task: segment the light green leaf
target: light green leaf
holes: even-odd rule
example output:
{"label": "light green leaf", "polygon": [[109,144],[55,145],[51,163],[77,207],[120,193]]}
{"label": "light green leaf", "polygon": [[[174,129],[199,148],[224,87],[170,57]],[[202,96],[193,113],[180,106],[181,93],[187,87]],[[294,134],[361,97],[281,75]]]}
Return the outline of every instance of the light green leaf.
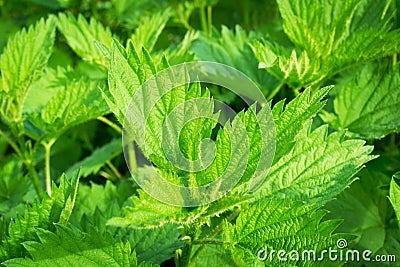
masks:
{"label": "light green leaf", "polygon": [[278,91],[274,91],[281,83],[271,75],[263,71],[258,69],[258,62],[251,50],[251,48],[248,43],[254,40],[255,32],[246,33],[244,29],[237,25],[234,31],[229,30],[226,26],[222,26],[221,33],[213,31],[213,37],[202,33],[194,42],[191,48],[197,59],[206,61],[219,62],[231,66],[244,73],[260,88],[269,100]]}
{"label": "light green leaf", "polygon": [[24,209],[24,203],[23,205],[24,198],[31,189],[31,183],[28,177],[23,175],[23,167],[22,163],[16,159],[9,159],[4,161],[0,166],[0,172],[1,176],[0,183],[0,216],[5,218],[7,221],[11,218],[15,218],[17,214],[22,214]]}
{"label": "light green leaf", "polygon": [[79,14],[77,20],[73,15],[60,13],[58,17],[58,22],[57,27],[64,35],[69,45],[74,51],[77,54],[84,60],[97,65],[107,68],[108,64],[108,60],[101,50],[95,44],[95,42],[99,42],[109,49],[111,48],[112,36],[111,31],[93,18],[91,18],[89,24],[83,16],[84,15]]}
{"label": "light green leaf", "polygon": [[218,266],[225,267],[229,267],[250,266],[245,264],[242,259],[235,257],[231,250],[226,248],[222,245],[216,244],[207,244],[197,255],[193,260],[194,253],[202,246],[200,245],[194,245],[192,249],[193,253],[192,254],[191,266],[211,266],[217,262],[218,262]]}
{"label": "light green leaf", "polygon": [[52,196],[45,195],[41,202],[36,201],[32,205],[28,204],[25,207],[24,217],[18,216],[10,223],[7,234],[0,247],[0,262],[17,257],[23,257],[27,254],[20,244],[25,241],[37,241],[36,228],[41,228],[50,230],[54,230],[54,223],[66,224],[72,211],[78,183],[77,175],[75,174],[71,180],[62,175],[59,188],[53,184],[52,192]]}
{"label": "light green leaf", "polygon": [[141,85],[151,76],[156,73],[156,67],[150,56],[146,50],[143,50],[140,57],[137,52],[132,41],[128,41],[127,47],[125,50],[117,40],[113,40],[111,51],[111,59],[109,67],[108,78],[109,90],[111,94],[111,97],[107,96],[103,91],[103,96],[112,111],[120,122],[122,125],[124,120],[125,115],[133,96]]}
{"label": "light green leaf", "polygon": [[105,225],[110,218],[123,215],[122,206],[128,204],[129,200],[123,204],[127,197],[133,193],[129,183],[125,182],[119,183],[116,187],[108,181],[105,186],[99,185],[93,183],[90,189],[87,185],[80,186],[76,204],[80,208],[74,210],[72,218],[72,223],[79,226],[84,232],[89,232],[95,229],[100,234],[110,234],[114,237],[117,237],[124,241],[128,241],[133,250],[135,250],[138,261],[145,261],[157,264],[169,259],[173,256],[173,251],[183,246],[183,241],[180,240],[181,230],[178,225],[169,223],[153,229],[121,228]]}
{"label": "light green leaf", "polygon": [[400,178],[400,172],[397,172],[393,177],[390,183],[390,189],[389,193],[390,197],[390,201],[393,207],[396,214],[397,219],[399,222],[399,227],[400,225],[400,186],[396,183],[395,178]]}
{"label": "light green leaf", "polygon": [[194,41],[198,38],[199,32],[192,30],[193,31],[188,31],[183,38],[177,45],[173,44],[161,53],[157,55],[155,55],[155,61],[160,63],[161,59],[157,59],[157,57],[160,57],[165,56],[168,61],[171,65],[175,65],[180,64],[186,62],[190,62],[194,61],[194,53],[189,49],[191,48]]}
{"label": "light green leaf", "polygon": [[134,45],[136,50],[140,53],[143,47],[147,49],[151,53],[159,37],[171,15],[170,9],[166,8],[163,12],[157,12],[149,16],[142,17],[139,23],[139,27],[136,28],[135,32],[130,39]]}
{"label": "light green leaf", "polygon": [[108,221],[108,225],[120,227],[143,228],[154,228],[162,226],[169,223],[183,224],[186,225],[196,222],[201,225],[209,222],[211,217],[218,216],[226,211],[231,210],[248,200],[250,196],[243,193],[233,193],[206,205],[191,209],[174,206],[158,201],[143,191],[139,189],[139,196],[134,196],[131,198],[134,205],[126,207],[124,209],[125,217],[114,217]]}
{"label": "light green leaf", "polygon": [[[393,220],[394,213],[388,198],[389,194],[388,189],[390,178],[386,175],[378,171],[375,171],[369,166],[359,174],[360,179],[354,183],[337,197],[337,199],[327,204],[327,207],[330,211],[327,218],[343,219],[343,223],[338,227],[338,231],[352,234],[357,237],[349,244],[349,248],[361,251],[366,250],[372,250],[372,255],[385,254],[385,255],[392,254],[396,255],[397,260],[400,256],[400,232],[398,228],[398,224]],[[381,262],[378,266],[392,266],[390,262],[385,263]],[[370,262],[362,262],[362,264],[375,266]],[[383,163],[377,165],[380,169]]]}
{"label": "light green leaf", "polygon": [[[282,16],[284,31],[296,47],[288,49],[268,42],[255,44],[253,49],[260,62],[260,67],[266,69],[272,74],[292,87],[297,89],[311,85],[319,85],[343,70],[359,63],[381,58],[399,52],[399,42],[400,32],[396,30],[391,30],[391,11],[387,10],[388,1],[353,0],[347,1],[334,1],[322,0],[318,1],[306,0],[295,1],[285,0],[278,0],[279,9]],[[368,12],[372,8],[373,12]]]}
{"label": "light green leaf", "polygon": [[393,66],[385,62],[383,63],[370,63],[361,68],[356,71],[343,76],[338,82],[337,87],[338,93],[334,101],[334,108],[336,115],[330,114],[326,114],[322,116],[325,121],[330,122],[332,126],[338,129],[349,129],[354,136],[372,139],[376,139],[381,138],[392,132],[400,132],[400,117],[397,113],[400,105],[400,70],[399,65]]}
{"label": "light green leaf", "polygon": [[111,207],[114,200],[117,204],[117,207],[119,211],[118,214],[114,214],[111,216],[119,216],[122,211],[121,207],[126,200],[134,193],[134,187],[130,181],[121,182],[116,185],[109,181],[104,184],[106,185],[101,185],[94,183],[87,185],[83,184],[79,186],[76,202],[76,204],[80,208],[73,211],[71,219],[77,224],[81,224],[83,220],[82,216],[91,217],[96,210],[103,212],[110,212],[114,209]]}
{"label": "light green leaf", "polygon": [[296,50],[289,51],[277,44],[273,44],[267,41],[262,42],[258,41],[254,41],[253,46],[252,44],[253,51],[259,62],[258,68],[265,69],[279,80],[286,83],[292,87],[297,89],[303,86],[307,86],[315,84],[324,79],[326,75],[321,69],[321,64],[318,58],[311,55],[306,51],[302,51],[300,52]]}
{"label": "light green leaf", "polygon": [[79,78],[79,76],[73,69],[69,67],[65,68],[58,67],[57,69],[45,68],[43,73],[41,77],[31,85],[31,88],[28,93],[24,101],[23,106],[23,113],[25,114],[40,111],[59,91],[64,90],[66,85],[71,82]]}
{"label": "light green leaf", "polygon": [[[154,228],[163,225],[167,223],[182,223],[184,218],[190,215],[182,213],[182,208],[166,204],[159,201],[150,196],[146,193],[140,189],[138,190],[139,196],[132,196],[132,198],[134,205],[133,207],[125,207],[124,209],[125,217],[117,217],[113,218],[108,221],[108,225],[116,226],[121,227],[139,227]],[[182,218],[179,217],[180,214]]]}
{"label": "light green leaf", "polygon": [[114,239],[109,236],[106,236],[93,232],[89,234],[85,234],[76,230],[74,231],[66,227],[60,225],[56,225],[56,234],[43,229],[38,229],[37,234],[40,242],[35,241],[23,242],[25,248],[33,259],[25,258],[26,259],[18,258],[9,260],[4,263],[7,266],[62,266],[66,264],[70,266],[102,266],[106,267],[113,266],[138,266],[137,263],[135,253],[132,253],[129,243],[125,245],[120,241]]}
{"label": "light green leaf", "polygon": [[57,138],[60,135],[67,129],[87,121],[97,118],[97,117],[108,113],[108,108],[100,92],[99,87],[101,83],[82,78],[81,79],[72,81],[67,84],[63,90],[58,92],[47,104],[41,111],[29,114],[30,120],[39,128],[44,131],[47,139]]}
{"label": "light green leaf", "polygon": [[18,32],[14,37],[10,39],[0,59],[1,78],[0,95],[0,116],[10,122],[12,121],[17,122],[22,120],[22,105],[33,81],[37,79],[46,65],[51,54],[55,36],[55,20],[52,16],[46,20],[42,19],[28,29],[24,29]]}
{"label": "light green leaf", "polygon": [[91,155],[76,163],[67,170],[66,173],[67,175],[76,171],[79,169],[79,173],[80,177],[86,177],[93,174],[97,173],[100,169],[106,162],[122,152],[122,145],[120,139],[115,139],[107,144],[93,151]]}
{"label": "light green leaf", "polygon": [[182,234],[181,230],[177,224],[171,224],[169,223],[154,229],[130,229],[127,232],[128,236],[124,238],[127,238],[129,240],[132,247],[135,251],[137,256],[138,261],[142,261],[149,262],[156,264],[160,264],[174,256],[174,251],[182,247],[185,243],[179,238]]}
{"label": "light green leaf", "polygon": [[155,13],[158,11],[165,10],[165,4],[167,3],[162,0],[111,0],[110,2],[112,5],[113,12],[115,12],[114,18],[117,20],[119,25],[124,28],[130,31],[140,26],[141,19],[149,14]]}
{"label": "light green leaf", "polygon": [[367,162],[375,158],[375,156],[369,155],[372,151],[373,147],[369,146],[364,146],[365,141],[361,140],[344,140],[344,132],[335,132],[329,135],[327,125],[322,126],[310,132],[311,124],[306,124],[305,128],[296,136],[294,145],[291,151],[279,159],[272,167],[270,172],[261,186],[255,193],[257,199],[268,197],[275,197],[281,199],[297,200],[307,202],[317,202],[320,204],[324,204],[342,191],[353,181],[352,178],[363,166]]}
{"label": "light green leaf", "polygon": [[272,110],[275,122],[276,130],[276,146],[275,161],[290,151],[294,144],[295,138],[298,134],[305,126],[322,108],[325,105],[326,101],[321,101],[332,87],[326,87],[321,89],[315,94],[311,94],[311,88],[308,88],[284,107],[284,99],[275,104]]}
{"label": "light green leaf", "polygon": [[[226,223],[224,229],[223,240],[227,242],[232,246],[244,250],[245,255],[243,259],[249,261],[253,264],[257,261],[257,257],[264,258],[265,265],[279,265],[283,263],[276,256],[271,259],[269,258],[271,250],[285,250],[287,253],[293,250],[298,251],[300,258],[291,260],[288,259],[287,263],[298,266],[308,266],[313,261],[301,260],[303,250],[314,250],[316,253],[316,258],[320,256],[321,251],[330,247],[335,248],[337,240],[345,235],[332,234],[340,222],[333,220],[321,222],[326,212],[319,210],[316,211],[312,206],[299,202],[293,202],[281,200],[264,199],[247,207],[242,211],[237,219],[235,224]],[[325,257],[324,266],[340,266],[340,261],[333,262]],[[259,250],[267,250],[265,253]]]}

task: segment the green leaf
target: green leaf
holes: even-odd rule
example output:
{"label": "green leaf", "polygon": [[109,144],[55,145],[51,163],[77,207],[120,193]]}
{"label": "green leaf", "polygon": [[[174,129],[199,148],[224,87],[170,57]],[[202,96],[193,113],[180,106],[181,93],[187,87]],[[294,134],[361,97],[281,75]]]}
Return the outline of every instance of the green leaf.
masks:
{"label": "green leaf", "polygon": [[384,62],[382,63],[371,63],[364,66],[356,71],[343,76],[338,82],[337,87],[338,93],[334,101],[334,108],[336,115],[326,114],[322,116],[325,121],[330,122],[333,127],[340,129],[349,129],[354,136],[370,139],[376,139],[381,138],[392,132],[400,132],[400,117],[397,113],[400,102],[400,70],[399,65],[392,66]]}
{"label": "green leaf", "polygon": [[[264,44],[259,42],[254,45],[254,51],[260,62],[260,67],[265,68],[272,74],[292,87],[297,88],[305,87],[309,85],[319,85],[343,70],[356,64],[384,57],[399,52],[399,30],[393,30],[390,23],[391,15],[387,8],[388,1],[371,1],[367,0],[335,1],[319,1],[303,0],[299,1],[279,0],[278,5],[283,21],[284,31],[296,47],[288,49],[268,42]],[[371,16],[370,9],[374,10]]]}
{"label": "green leaf", "polygon": [[[91,183],[90,186],[85,184],[80,185],[79,190],[77,195],[76,204],[80,208],[73,211],[72,218],[78,225],[83,219],[81,218],[85,215],[91,217],[97,208],[101,212],[106,212],[109,208],[111,202],[116,201],[119,210],[122,206],[122,205],[134,192],[133,186],[130,181],[121,182],[116,185],[109,181],[107,181],[104,185],[100,185],[95,183]],[[115,216],[121,215],[118,212],[118,215],[112,215]]]}
{"label": "green leaf", "polygon": [[22,214],[24,207],[23,203],[24,199],[28,193],[31,189],[31,183],[28,177],[23,175],[22,162],[15,159],[9,159],[2,163],[0,167],[1,178],[0,181],[0,215],[7,220],[11,218],[16,216],[16,214]]}
{"label": "green leaf", "polygon": [[159,11],[165,10],[166,6],[166,2],[163,2],[163,0],[126,0],[122,1],[118,0],[111,0],[112,10],[117,14],[113,14],[113,18],[117,20],[118,25],[129,31],[130,31],[140,26],[141,19],[149,14],[153,14]]}
{"label": "green leaf", "polygon": [[58,17],[58,22],[57,27],[64,35],[69,45],[74,51],[77,54],[84,60],[90,63],[98,65],[107,68],[108,64],[108,60],[100,49],[96,46],[95,41],[103,44],[106,48],[110,49],[112,40],[112,36],[111,31],[93,18],[90,19],[89,24],[81,14],[79,14],[77,20],[73,15],[60,13]]}
{"label": "green leaf", "polygon": [[5,120],[16,122],[21,121],[22,117],[22,105],[33,81],[37,79],[46,65],[51,54],[55,36],[55,18],[52,16],[46,20],[42,19],[28,29],[24,29],[18,32],[14,37],[10,39],[0,59],[1,78],[0,95],[0,114]]}
{"label": "green leaf", "polygon": [[[343,223],[338,227],[338,231],[342,232],[346,232],[356,236],[353,242],[349,243],[349,248],[361,251],[366,250],[372,250],[372,255],[385,254],[394,254],[398,259],[400,256],[400,233],[397,222],[393,221],[394,213],[388,198],[389,194],[388,187],[391,178],[377,170],[375,171],[369,166],[359,174],[360,179],[354,183],[337,197],[337,200],[328,203],[326,208],[330,210],[327,218],[343,219]],[[381,265],[391,266],[389,262],[385,263],[381,263]],[[367,262],[363,264],[368,265],[372,263]],[[379,168],[383,165],[378,164]]]}
{"label": "green leaf", "polygon": [[291,151],[279,159],[272,167],[270,172],[261,186],[256,192],[256,199],[267,197],[274,197],[284,199],[297,200],[307,202],[317,202],[320,204],[324,204],[342,191],[353,181],[352,178],[362,167],[367,162],[375,158],[375,156],[369,155],[374,148],[370,146],[364,146],[365,141],[361,140],[344,140],[344,132],[335,132],[329,135],[327,125],[322,126],[310,132],[311,125],[307,124],[305,128],[296,136],[294,145]]}
{"label": "green leaf", "polygon": [[156,67],[147,51],[143,47],[143,51],[140,57],[137,52],[132,41],[128,41],[127,47],[125,50],[117,40],[113,40],[111,51],[111,59],[109,67],[108,78],[109,90],[111,94],[111,97],[107,96],[103,91],[103,96],[112,111],[120,122],[122,125],[124,120],[125,115],[133,96],[141,85],[151,76],[155,73]]}
{"label": "green leaf", "polygon": [[155,13],[150,16],[146,16],[142,18],[139,23],[139,27],[136,28],[135,32],[130,39],[134,45],[136,50],[137,51],[141,52],[143,47],[145,48],[150,52],[152,52],[155,45],[159,37],[171,15],[171,11],[167,7],[164,11]]}
{"label": "green leaf", "polygon": [[130,235],[126,237],[129,240],[132,247],[136,252],[137,257],[138,261],[151,262],[155,264],[160,264],[165,261],[173,257],[173,252],[178,249],[182,247],[184,243],[179,237],[182,235],[181,230],[177,224],[170,224],[170,223],[154,229],[131,229],[127,233]]}
{"label": "green leaf", "polygon": [[87,185],[80,186],[76,204],[80,208],[74,210],[72,218],[72,223],[79,226],[84,232],[89,232],[95,229],[100,234],[109,234],[124,241],[128,241],[133,250],[135,250],[138,261],[145,261],[157,264],[169,259],[173,256],[172,252],[183,246],[183,242],[179,238],[182,232],[178,225],[169,223],[153,229],[123,228],[107,225],[107,221],[113,217],[122,216],[122,208],[130,202],[123,203],[128,196],[132,194],[132,189],[128,183],[121,183],[116,186],[109,182],[104,186],[98,185],[93,183],[90,189]]}
{"label": "green leaf", "polygon": [[28,92],[23,104],[23,113],[26,114],[34,112],[39,112],[59,91],[64,90],[67,84],[79,78],[78,74],[70,67],[65,68],[57,67],[57,69],[53,69],[48,67],[44,69],[44,71],[40,78],[31,85],[31,88]]}
{"label": "green leaf", "polygon": [[196,58],[200,60],[216,62],[222,63],[233,67],[247,75],[260,88],[269,100],[277,91],[273,90],[280,86],[280,82],[272,76],[265,72],[261,71],[257,68],[258,62],[252,51],[248,43],[254,40],[255,32],[246,33],[244,29],[237,25],[233,31],[222,25],[221,34],[213,30],[213,37],[203,33],[194,42],[191,49],[195,54]]}
{"label": "green leaf", "polygon": [[400,187],[396,182],[394,178],[399,178],[400,176],[400,172],[397,172],[392,179],[390,183],[390,189],[389,193],[390,197],[390,201],[393,207],[396,214],[397,219],[399,222],[399,227],[400,225]]}
{"label": "green leaf", "polygon": [[139,227],[154,228],[163,225],[167,223],[183,223],[183,219],[186,217],[189,217],[189,214],[182,213],[182,208],[166,204],[159,201],[150,196],[146,193],[140,189],[138,190],[139,196],[132,196],[132,198],[134,205],[133,207],[125,207],[124,209],[125,217],[117,217],[113,218],[108,221],[108,225],[120,227]]}
{"label": "green leaf", "polygon": [[79,173],[80,177],[86,177],[93,174],[96,174],[106,162],[110,160],[114,157],[118,155],[122,152],[122,145],[120,139],[115,139],[107,144],[93,151],[92,154],[80,161],[71,166],[66,172],[67,175],[71,173],[76,172],[79,168]]}
{"label": "green leaf", "polygon": [[33,259],[25,258],[26,259],[18,258],[9,260],[4,263],[7,266],[62,266],[67,263],[70,266],[138,266],[135,253],[132,253],[129,243],[125,245],[120,241],[114,239],[109,236],[103,236],[94,232],[87,234],[69,229],[60,225],[56,225],[56,234],[43,229],[38,229],[37,234],[40,242],[35,241],[23,242],[25,248]]}
{"label": "green leaf", "polygon": [[[337,240],[345,235],[332,234],[340,222],[333,220],[321,222],[326,212],[325,211],[317,210],[310,205],[299,202],[293,202],[281,200],[264,199],[247,207],[240,214],[236,220],[236,224],[225,223],[224,229],[223,240],[227,242],[232,246],[244,250],[245,255],[243,259],[250,261],[253,265],[257,256],[265,257],[265,265],[278,265],[283,263],[276,256],[271,259],[269,257],[271,250],[284,250],[288,252],[294,250],[299,251],[300,259],[287,261],[294,265],[299,266],[310,264],[310,262],[301,260],[301,253],[305,250],[314,250],[316,253],[316,258],[320,256],[321,251],[330,247],[335,248]],[[325,257],[324,266],[339,266],[340,262],[330,262]],[[265,253],[259,250],[267,250]]]}
{"label": "green leaf", "polygon": [[218,216],[226,211],[231,210],[248,200],[250,196],[244,193],[232,193],[207,205],[205,205],[195,208],[185,208],[174,206],[158,201],[140,189],[138,190],[140,196],[132,196],[133,206],[128,206],[124,208],[125,217],[114,217],[108,221],[108,225],[120,227],[143,228],[156,228],[171,223],[187,225],[196,222],[200,225],[208,223],[211,217]]}
{"label": "green leaf", "polygon": [[259,62],[259,68],[265,69],[279,80],[287,84],[296,89],[316,84],[325,78],[326,78],[326,74],[321,69],[321,64],[318,58],[312,56],[307,51],[287,50],[283,47],[277,44],[274,44],[267,41],[259,42],[261,41],[254,41],[252,48]]}
{"label": "green leaf", "polygon": [[29,114],[29,119],[38,127],[45,132],[47,139],[57,138],[59,136],[69,128],[90,120],[91,120],[108,113],[108,108],[100,92],[99,87],[101,83],[82,78],[78,80],[74,80],[65,86],[64,90],[58,92],[47,104],[41,111]]}
{"label": "green leaf", "polygon": [[133,250],[135,250],[138,261],[144,261],[159,264],[173,257],[173,252],[182,247],[184,243],[180,238],[182,234],[180,225],[168,223],[153,229],[137,228],[123,228],[107,225],[106,222],[112,217],[122,215],[122,210],[115,200],[110,200],[107,207],[103,212],[96,208],[95,212],[92,215],[84,216],[80,222],[81,226],[84,231],[91,231],[91,229],[97,229],[101,234],[108,233],[117,238],[119,238],[125,242],[129,242]]}
{"label": "green leaf", "polygon": [[295,138],[298,134],[306,125],[322,108],[325,105],[326,101],[321,101],[332,87],[326,87],[321,89],[315,94],[311,94],[311,88],[308,88],[284,107],[284,99],[275,104],[272,110],[275,122],[276,130],[276,147],[275,160],[277,160],[290,151],[294,144]]}
{"label": "green leaf", "polygon": [[66,224],[73,209],[78,183],[77,175],[75,174],[70,181],[64,176],[61,177],[59,188],[53,184],[52,192],[52,196],[45,195],[41,202],[36,201],[32,205],[28,204],[25,207],[24,217],[18,216],[10,223],[8,230],[8,234],[2,242],[0,249],[0,262],[17,257],[23,257],[27,254],[20,243],[27,241],[37,241],[36,228],[41,228],[49,230],[54,230],[54,223]]}
{"label": "green leaf", "polygon": [[[193,259],[193,254],[191,261],[192,266],[211,266],[217,262],[219,266],[226,266],[226,267],[230,266],[234,267],[245,266],[249,266],[244,263],[242,259],[235,257],[236,256],[231,250],[226,248],[222,245],[216,244],[207,244],[196,257],[197,258]],[[192,249],[193,252],[197,251],[201,245],[195,245]]]}
{"label": "green leaf", "polygon": [[[163,53],[157,56],[162,57],[164,54],[168,61],[171,65],[175,65],[180,64],[186,62],[190,62],[194,61],[194,53],[189,49],[191,48],[194,41],[198,38],[199,32],[193,31],[188,31],[183,38],[177,45],[171,44],[171,45],[168,49],[163,51]],[[160,60],[156,60],[156,62],[162,61]]]}

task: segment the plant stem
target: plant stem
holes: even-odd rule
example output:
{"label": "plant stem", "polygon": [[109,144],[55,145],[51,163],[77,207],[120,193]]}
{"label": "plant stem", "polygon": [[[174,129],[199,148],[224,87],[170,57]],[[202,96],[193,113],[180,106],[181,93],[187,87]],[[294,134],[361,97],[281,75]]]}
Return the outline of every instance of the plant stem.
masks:
{"label": "plant stem", "polygon": [[296,98],[300,93],[300,91],[301,87],[296,87],[298,88],[293,88],[293,92],[294,92]]}
{"label": "plant stem", "polygon": [[[28,157],[25,152],[27,151],[22,151],[22,150],[7,134],[0,130],[0,136],[2,136],[5,141],[11,146],[16,153],[18,158],[24,163],[27,169],[32,183],[39,198],[41,201],[44,195],[44,192],[41,185],[36,171],[33,163],[33,159]],[[24,147],[24,142],[22,138],[23,137],[21,137],[17,139],[22,147],[23,145]]]}
{"label": "plant stem", "polygon": [[208,27],[208,31],[209,35],[211,35],[212,29],[212,6],[208,5],[210,6],[207,6],[207,17]]}
{"label": "plant stem", "polygon": [[137,162],[136,158],[135,147],[133,142],[126,143],[127,149],[124,150],[127,152],[128,157],[127,161],[129,165],[128,166],[130,171],[132,175],[134,175],[136,174],[137,166]]}
{"label": "plant stem", "polygon": [[185,243],[185,244],[182,249],[182,252],[181,257],[179,263],[179,267],[185,267],[189,266],[191,253],[192,251],[192,244],[190,241],[189,243]]}
{"label": "plant stem", "polygon": [[243,18],[244,24],[247,29],[251,28],[250,27],[250,14],[249,16],[250,11],[249,6],[249,2],[247,1],[240,1],[241,5],[242,3]]}
{"label": "plant stem", "polygon": [[200,7],[200,15],[202,30],[206,33],[208,33],[207,21],[205,9],[207,8],[205,7]]}
{"label": "plant stem", "polygon": [[18,157],[22,157],[22,152],[17,145],[7,134],[0,130],[0,136],[2,136],[7,143],[11,146],[16,153],[17,153]]}
{"label": "plant stem", "polygon": [[106,161],[107,166],[108,166],[118,179],[119,180],[123,179],[122,178],[122,175],[121,174],[115,166],[109,159],[108,161]]}
{"label": "plant stem", "polygon": [[34,186],[36,192],[39,198],[39,200],[42,200],[44,195],[44,192],[39,180],[37,173],[33,164],[32,160],[25,159],[24,162],[30,175],[31,181]]}
{"label": "plant stem", "polygon": [[192,242],[193,245],[197,245],[214,244],[222,244],[226,243],[221,240],[215,239],[199,239],[201,240],[196,240]]}
{"label": "plant stem", "polygon": [[119,126],[108,119],[102,116],[97,117],[98,120],[108,125],[120,134],[122,134],[122,130]]}
{"label": "plant stem", "polygon": [[278,86],[275,88],[273,90],[268,96],[268,100],[272,99],[280,90],[283,86],[285,84],[282,82],[280,82]]}
{"label": "plant stem", "polygon": [[50,166],[51,148],[52,146],[56,140],[57,139],[51,139],[48,143],[44,142],[42,143],[45,149],[45,169],[46,187],[46,191],[49,196],[51,196],[52,192],[51,187],[51,177]]}

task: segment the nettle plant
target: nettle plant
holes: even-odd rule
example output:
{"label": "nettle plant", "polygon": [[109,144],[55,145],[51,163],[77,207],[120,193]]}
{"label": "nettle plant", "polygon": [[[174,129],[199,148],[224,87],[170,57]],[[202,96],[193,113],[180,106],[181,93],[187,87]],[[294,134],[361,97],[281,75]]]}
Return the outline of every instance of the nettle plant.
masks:
{"label": "nettle plant", "polygon": [[[400,52],[400,34],[393,26],[396,10],[391,1],[299,1],[277,0],[284,32],[288,39],[281,43],[258,32],[247,32],[238,25],[233,31],[224,26],[220,33],[209,26],[208,31],[189,31],[179,45],[158,52],[155,48],[157,40],[171,17],[191,28],[189,23],[169,9],[145,16],[129,40],[123,41],[96,20],[62,13],[43,19],[9,39],[1,58],[0,119],[0,218],[2,231],[0,253],[0,262],[6,266],[164,266],[257,266],[261,265],[338,266],[345,264],[345,260],[321,259],[323,263],[294,257],[284,263],[277,257],[260,260],[259,253],[262,249],[293,251],[314,250],[317,255],[329,248],[337,248],[339,240],[352,241],[350,248],[369,249],[374,254],[384,253],[398,255],[400,248],[400,235],[395,214],[400,215],[400,188],[396,183],[397,161],[391,159],[399,155],[396,132],[400,131],[400,79],[396,53]],[[246,142],[248,159],[239,182],[226,194],[209,203],[198,206],[170,205],[155,199],[137,185],[124,164],[119,169],[114,165],[123,161],[122,127],[126,126],[126,114],[136,93],[148,79],[175,64],[199,59],[223,63],[242,71],[257,85],[270,102],[262,108],[248,107],[229,119],[224,126],[217,126],[212,94],[229,104],[237,101],[237,97],[214,86],[195,83],[180,86],[165,94],[147,89],[136,102],[140,111],[147,112],[148,99],[158,98],[153,114],[145,120],[146,146],[138,140],[137,150],[126,157],[133,176],[147,177],[155,183],[154,174],[143,162],[150,162],[158,176],[180,186],[201,186],[217,180],[231,162],[241,165],[243,155],[232,146],[232,133],[237,143]],[[203,115],[183,125],[177,142],[183,155],[194,162],[205,155],[202,140],[214,140],[215,152],[209,166],[201,171],[183,170],[173,164],[163,152],[162,140],[172,133],[163,131],[163,124],[173,110],[193,99],[202,99],[198,109]],[[274,120],[275,153],[262,183],[254,190],[249,191],[247,185],[257,173],[258,164],[265,161],[263,127],[272,126],[266,115],[270,111]],[[83,62],[80,67],[51,67],[48,63],[54,51],[56,38],[63,39]],[[90,141],[96,131],[107,132],[108,140]],[[290,102],[277,97],[284,90],[292,90],[294,97]],[[91,153],[75,157],[67,154],[78,154],[83,143]],[[194,109],[182,108],[181,118],[193,116]],[[388,144],[376,140],[391,135]],[[106,181],[93,179],[89,184],[89,177],[106,177]],[[361,178],[354,183],[357,172]]]}

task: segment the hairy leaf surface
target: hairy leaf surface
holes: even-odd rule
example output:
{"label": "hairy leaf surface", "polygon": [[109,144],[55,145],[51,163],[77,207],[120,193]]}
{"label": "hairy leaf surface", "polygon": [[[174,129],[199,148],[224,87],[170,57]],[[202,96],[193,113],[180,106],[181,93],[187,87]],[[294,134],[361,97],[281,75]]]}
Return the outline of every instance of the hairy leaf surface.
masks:
{"label": "hairy leaf surface", "polygon": [[337,89],[338,93],[334,101],[334,108],[336,115],[330,114],[326,114],[322,117],[335,128],[340,129],[349,129],[354,136],[369,139],[376,139],[381,138],[392,132],[400,132],[400,116],[397,115],[400,105],[400,70],[399,65],[392,66],[385,63],[370,63],[359,69],[355,73],[348,74],[338,81]]}
{"label": "hairy leaf surface", "polygon": [[59,223],[64,225],[67,223],[72,212],[76,196],[78,182],[77,175],[74,175],[70,181],[64,175],[61,179],[61,183],[59,187],[56,187],[53,183],[52,196],[45,195],[43,199],[39,204],[38,200],[31,205],[27,204],[25,207],[25,211],[23,216],[18,216],[10,223],[7,235],[2,242],[0,249],[0,262],[10,259],[25,256],[26,253],[21,244],[22,242],[29,241],[37,241],[36,228],[41,228],[49,230],[54,230],[54,223]]}
{"label": "hairy leaf surface", "polygon": [[55,36],[55,20],[53,16],[46,20],[42,19],[27,29],[20,30],[14,37],[10,39],[0,59],[1,78],[0,95],[0,112],[1,116],[10,122],[12,121],[16,122],[22,120],[22,105],[32,83],[39,77],[51,54]]}
{"label": "hairy leaf surface", "polygon": [[77,54],[84,60],[104,67],[108,67],[108,60],[105,56],[102,50],[99,49],[95,44],[95,42],[100,42],[108,48],[111,48],[112,36],[111,31],[93,18],[90,19],[89,24],[87,21],[80,13],[76,19],[73,15],[69,14],[60,13],[58,19],[58,28],[64,35],[69,45],[74,51]]}

